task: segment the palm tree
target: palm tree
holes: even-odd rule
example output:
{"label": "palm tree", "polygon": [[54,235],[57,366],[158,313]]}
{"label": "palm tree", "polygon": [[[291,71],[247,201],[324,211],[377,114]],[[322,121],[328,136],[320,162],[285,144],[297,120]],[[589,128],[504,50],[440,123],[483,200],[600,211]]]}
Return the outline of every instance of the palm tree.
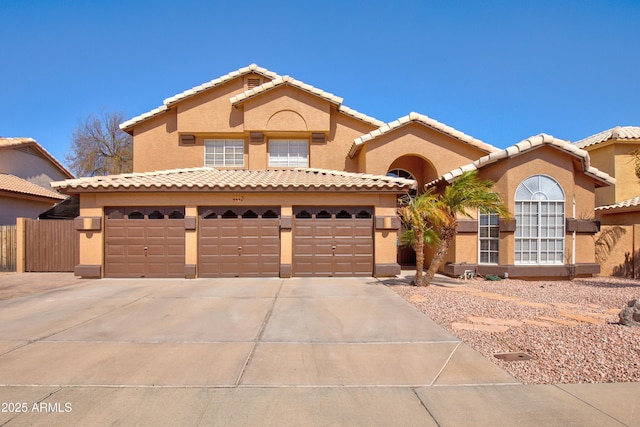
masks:
{"label": "palm tree", "polygon": [[439,236],[439,242],[430,266],[423,280],[426,286],[432,280],[445,258],[449,248],[455,239],[458,223],[457,218],[459,214],[472,218],[468,210],[480,211],[484,213],[494,212],[507,219],[510,215],[506,207],[502,202],[498,194],[492,191],[493,182],[489,180],[481,180],[477,178],[477,171],[465,171],[454,182],[445,188],[444,192],[437,197],[438,208],[441,212],[440,221],[434,224]]}
{"label": "palm tree", "polygon": [[415,286],[424,286],[423,278],[424,260],[424,248],[425,244],[433,245],[438,241],[438,237],[432,225],[441,222],[442,211],[439,209],[437,197],[430,191],[414,197],[408,196],[402,201],[398,213],[403,223],[405,230],[400,238],[402,243],[413,248],[416,254],[416,274],[414,280]]}

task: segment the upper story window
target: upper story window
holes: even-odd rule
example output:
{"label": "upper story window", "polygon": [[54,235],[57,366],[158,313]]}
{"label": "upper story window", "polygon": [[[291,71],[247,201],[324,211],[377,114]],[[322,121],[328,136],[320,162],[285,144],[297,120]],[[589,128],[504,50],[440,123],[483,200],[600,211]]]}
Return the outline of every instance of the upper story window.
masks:
{"label": "upper story window", "polygon": [[544,175],[535,175],[527,178],[518,186],[515,195],[515,215],[516,219],[515,248],[515,264],[564,264],[565,216],[565,195],[559,183],[552,178]]}
{"label": "upper story window", "polygon": [[269,153],[269,167],[309,167],[309,145],[307,140],[270,140],[268,149]]}
{"label": "upper story window", "polygon": [[226,139],[208,139],[204,141],[205,149],[205,166],[210,167],[244,167],[244,141],[241,139],[236,140]]}

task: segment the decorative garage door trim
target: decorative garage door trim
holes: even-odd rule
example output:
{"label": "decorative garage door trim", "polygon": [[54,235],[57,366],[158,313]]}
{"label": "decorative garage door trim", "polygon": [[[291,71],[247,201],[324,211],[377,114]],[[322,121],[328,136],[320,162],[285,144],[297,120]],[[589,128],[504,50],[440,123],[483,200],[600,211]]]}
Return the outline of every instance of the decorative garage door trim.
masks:
{"label": "decorative garage door trim", "polygon": [[185,277],[185,207],[106,207],[105,212],[105,277]]}
{"label": "decorative garage door trim", "polygon": [[280,207],[268,206],[257,207],[233,206],[204,206],[199,208],[198,243],[198,277],[278,277],[280,269]]}
{"label": "decorative garage door trim", "polygon": [[373,275],[374,256],[373,223],[374,208],[361,206],[343,207],[329,207],[302,206],[294,207],[293,246],[293,276],[369,276]]}

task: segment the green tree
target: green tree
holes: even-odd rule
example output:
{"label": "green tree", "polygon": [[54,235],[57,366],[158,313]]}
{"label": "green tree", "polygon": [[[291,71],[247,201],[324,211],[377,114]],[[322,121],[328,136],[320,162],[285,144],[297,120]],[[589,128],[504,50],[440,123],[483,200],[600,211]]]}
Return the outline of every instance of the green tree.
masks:
{"label": "green tree", "polygon": [[124,114],[120,112],[109,112],[103,111],[99,116],[92,114],[80,121],[73,133],[70,149],[65,156],[71,170],[78,176],[88,176],[118,174],[132,172],[133,144],[132,136],[120,130],[119,126],[124,120]]}
{"label": "green tree", "polygon": [[401,203],[398,212],[405,229],[400,238],[402,243],[413,248],[416,254],[416,274],[414,280],[415,286],[424,286],[423,280],[424,260],[424,248],[425,244],[432,245],[438,241],[438,236],[432,225],[441,222],[442,211],[439,207],[438,198],[431,192],[427,192],[415,197],[408,196]]}
{"label": "green tree", "polygon": [[447,186],[437,198],[438,205],[441,215],[434,217],[439,220],[433,224],[434,229],[438,232],[439,240],[433,259],[423,280],[425,286],[430,283],[445,258],[450,246],[453,242],[457,233],[458,219],[459,214],[471,218],[470,210],[479,211],[486,213],[494,212],[505,218],[511,217],[508,210],[501,200],[498,194],[492,191],[493,182],[489,180],[482,180],[477,178],[477,171],[465,171],[454,182]]}

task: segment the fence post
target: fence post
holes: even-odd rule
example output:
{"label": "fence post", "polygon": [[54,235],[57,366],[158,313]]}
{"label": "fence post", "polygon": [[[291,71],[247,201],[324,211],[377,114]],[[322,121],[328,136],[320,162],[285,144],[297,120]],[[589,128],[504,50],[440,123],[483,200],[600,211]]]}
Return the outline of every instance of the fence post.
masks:
{"label": "fence post", "polygon": [[26,248],[25,240],[26,218],[16,218],[16,239],[17,243],[16,248],[16,272],[21,273],[25,273],[25,246]]}

